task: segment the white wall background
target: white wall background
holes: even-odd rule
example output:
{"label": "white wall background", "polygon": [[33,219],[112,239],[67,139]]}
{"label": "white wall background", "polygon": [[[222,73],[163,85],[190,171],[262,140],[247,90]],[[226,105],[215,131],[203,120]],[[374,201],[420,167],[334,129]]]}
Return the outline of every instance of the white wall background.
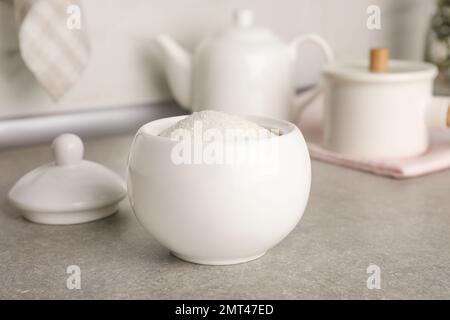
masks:
{"label": "white wall background", "polygon": [[[169,33],[190,49],[206,34],[229,23],[233,8],[246,7],[254,10],[257,24],[267,26],[287,41],[297,35],[306,32],[317,32],[326,38],[335,50],[338,59],[365,58],[370,47],[387,46],[391,48],[393,57],[407,59],[422,59],[426,28],[435,4],[434,0],[146,0],[84,0],[85,15],[91,41],[92,53],[90,63],[81,80],[60,102],[54,103],[35,81],[22,62],[17,48],[16,33],[10,3],[0,0],[0,118],[98,108],[146,102],[156,102],[170,99],[170,95],[152,44],[152,37],[161,32]],[[302,85],[317,81],[322,58],[315,49],[306,47],[299,58],[297,82]],[[371,31],[366,28],[366,9],[371,4],[379,5],[382,10],[382,31]]]}

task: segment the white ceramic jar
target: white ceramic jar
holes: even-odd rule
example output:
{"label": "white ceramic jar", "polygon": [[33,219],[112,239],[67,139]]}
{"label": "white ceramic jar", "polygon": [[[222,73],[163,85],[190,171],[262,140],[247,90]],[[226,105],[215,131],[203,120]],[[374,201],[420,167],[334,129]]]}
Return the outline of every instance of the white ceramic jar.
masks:
{"label": "white ceramic jar", "polygon": [[[266,118],[252,117],[247,118],[267,128],[281,129],[282,135],[268,139],[258,140],[245,144],[249,151],[266,150],[254,163],[192,164],[175,164],[171,154],[179,141],[159,136],[161,132],[185,117],[181,116],[157,120],[144,125],[137,133],[131,147],[128,166],[128,189],[130,202],[139,221],[156,239],[178,257],[184,260],[200,264],[221,265],[245,262],[259,257],[286,237],[297,224],[302,216],[309,196],[311,177],[311,171],[309,154],[302,135],[296,126],[288,122]],[[276,150],[276,166],[267,171],[262,169],[267,159],[275,155],[268,150]],[[270,143],[275,143],[275,148],[264,148]]]}
{"label": "white ceramic jar", "polygon": [[390,61],[390,72],[380,73],[372,73],[368,71],[368,64],[364,62],[345,63],[328,65],[324,69],[325,102],[324,123],[324,146],[329,149],[340,153],[371,158],[376,157],[387,158],[416,156],[426,151],[429,145],[428,132],[428,127],[446,127],[447,116],[450,100],[446,98],[432,97],[433,81],[437,74],[436,67],[430,64],[418,62],[398,61]]}

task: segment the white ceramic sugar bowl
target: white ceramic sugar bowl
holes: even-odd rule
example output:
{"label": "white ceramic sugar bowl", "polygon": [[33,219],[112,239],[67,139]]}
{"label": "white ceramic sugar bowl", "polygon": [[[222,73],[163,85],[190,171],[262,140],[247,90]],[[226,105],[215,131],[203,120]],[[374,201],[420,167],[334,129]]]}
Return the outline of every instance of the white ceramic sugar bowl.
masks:
{"label": "white ceramic sugar bowl", "polygon": [[[309,196],[311,177],[310,157],[304,139],[298,128],[289,122],[259,117],[247,117],[265,128],[275,128],[283,132],[281,136],[249,142],[245,147],[248,152],[263,152],[253,161],[237,163],[226,161],[221,164],[208,164],[204,161],[187,163],[175,163],[173,153],[179,142],[158,135],[185,116],[157,120],[144,125],[137,133],[131,147],[128,166],[128,190],[130,202],[139,221],[159,242],[165,246],[176,256],[184,260],[200,264],[219,265],[234,264],[248,261],[258,258],[288,235],[297,224],[302,216]],[[238,142],[237,148],[244,146]]]}

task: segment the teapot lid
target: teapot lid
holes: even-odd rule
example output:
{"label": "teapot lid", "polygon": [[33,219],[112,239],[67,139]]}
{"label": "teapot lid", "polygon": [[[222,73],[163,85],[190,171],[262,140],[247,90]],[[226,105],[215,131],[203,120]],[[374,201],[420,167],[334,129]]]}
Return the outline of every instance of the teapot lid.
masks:
{"label": "teapot lid", "polygon": [[103,217],[115,212],[115,207],[126,195],[125,184],[119,176],[107,168],[97,163],[83,160],[83,143],[78,136],[71,134],[63,134],[56,138],[52,145],[54,162],[42,165],[21,177],[10,191],[8,197],[11,204],[22,212],[26,218],[38,223],[55,224],[65,224],[87,222]]}
{"label": "teapot lid", "polygon": [[[246,41],[262,43],[265,45],[273,45],[285,47],[285,44],[268,29],[259,26],[255,26],[254,21],[254,14],[252,10],[248,9],[238,9],[233,12],[233,17],[231,26],[210,37],[209,40],[214,40],[218,41],[225,40],[233,40],[237,39]],[[243,43],[241,40],[239,44]]]}
{"label": "teapot lid", "polygon": [[248,9],[238,9],[234,11],[233,16],[233,22],[235,26],[244,27],[248,27],[253,25],[254,17],[254,15],[252,11]]}

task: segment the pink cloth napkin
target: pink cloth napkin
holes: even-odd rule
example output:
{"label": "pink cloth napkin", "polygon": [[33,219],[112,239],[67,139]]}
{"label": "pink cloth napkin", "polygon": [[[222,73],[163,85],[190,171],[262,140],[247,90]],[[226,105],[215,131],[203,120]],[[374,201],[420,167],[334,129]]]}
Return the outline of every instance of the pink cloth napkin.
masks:
{"label": "pink cloth napkin", "polygon": [[[314,159],[380,175],[398,178],[409,178],[423,175],[450,168],[450,130],[431,130],[430,135],[430,148],[426,153],[420,156],[408,158],[390,159],[363,158],[341,154],[327,150],[322,145],[322,140],[323,132],[321,123],[323,107],[323,96],[319,96],[310,102],[297,119],[296,123],[302,132],[308,145],[310,155]],[[305,92],[297,97],[299,103],[308,99],[312,92]]]}

